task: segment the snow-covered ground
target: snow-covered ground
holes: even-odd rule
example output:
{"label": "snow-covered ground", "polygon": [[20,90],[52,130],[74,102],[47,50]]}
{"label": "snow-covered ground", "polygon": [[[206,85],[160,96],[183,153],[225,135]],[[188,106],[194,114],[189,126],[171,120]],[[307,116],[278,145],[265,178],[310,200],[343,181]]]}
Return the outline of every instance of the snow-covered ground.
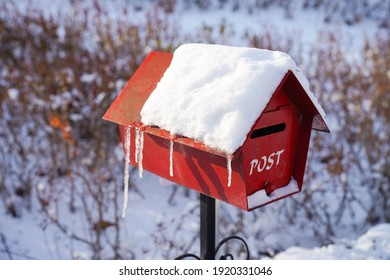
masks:
{"label": "snow-covered ground", "polygon": [[[147,259],[173,259],[184,253],[189,252],[199,254],[199,242],[197,238],[199,227],[199,221],[193,218],[192,212],[199,213],[198,202],[195,195],[188,197],[177,195],[170,204],[166,198],[170,195],[173,184],[148,172],[144,172],[144,179],[139,179],[138,174],[134,174],[134,181],[141,190],[145,197],[141,197],[136,192],[130,192],[126,216],[122,221],[126,226],[124,234],[127,241],[124,248],[143,256]],[[86,258],[85,247],[75,246],[52,226],[45,226],[39,214],[35,212],[29,213],[25,212],[22,219],[16,219],[5,216],[1,217],[0,229],[5,235],[10,252],[9,254],[3,242],[0,247],[0,259],[29,259],[53,259]],[[275,255],[274,259],[289,259],[302,260],[315,259],[319,260],[364,259],[390,259],[390,224],[380,224],[373,227],[364,234],[356,239],[345,239],[336,241],[336,243],[320,247],[309,248],[297,247],[292,247]],[[75,231],[82,230],[82,226],[77,220],[77,216],[70,216]],[[179,246],[172,247],[162,238],[165,234],[175,240]],[[254,248],[259,241],[248,238],[248,243],[250,250]],[[296,232],[294,238],[299,238],[301,234]],[[251,255],[256,258],[255,252],[251,251]],[[124,257],[133,258],[132,254]],[[168,226],[161,226],[165,222]]]}
{"label": "snow-covered ground", "polygon": [[[123,251],[133,252],[136,257],[148,259],[174,258],[186,252],[199,253],[199,240],[198,236],[199,222],[196,215],[199,211],[197,195],[191,191],[184,196],[184,189],[147,172],[143,173],[143,180],[134,171],[130,176],[132,184],[142,191],[142,195],[134,191],[129,192],[128,205],[125,219],[121,221],[124,225],[121,231],[122,238],[126,240]],[[340,40],[345,41],[344,47],[350,50],[351,59],[357,59],[357,51],[363,46],[365,37],[370,38],[381,32],[376,23],[369,20],[350,26],[337,22],[324,25],[323,16],[313,10],[303,11],[296,11],[293,17],[287,18],[283,9],[273,8],[257,13],[250,14],[244,9],[234,12],[230,9],[215,9],[205,12],[193,8],[171,15],[173,19],[177,20],[182,31],[189,34],[187,41],[191,42],[191,34],[195,34],[206,25],[214,27],[214,33],[222,23],[229,29],[234,30],[234,39],[228,41],[233,45],[240,45],[241,35],[246,31],[253,34],[266,30],[285,36],[293,34],[303,46],[314,44],[322,31],[333,31],[339,35]],[[58,230],[40,215],[38,208],[33,211],[24,211],[21,218],[13,218],[3,212],[0,215],[0,259],[53,259],[88,258],[87,247],[74,242]],[[271,254],[275,259],[390,259],[390,224],[378,224],[357,238],[334,240],[328,246],[314,247],[311,240],[297,242],[302,247],[292,247],[275,255]],[[261,222],[257,221],[253,223],[250,214],[242,213],[246,218],[245,226],[253,236],[246,236],[250,248],[258,248],[259,239],[254,237],[266,224],[270,226],[277,222],[271,214],[259,211],[257,215],[262,217]],[[21,6],[34,2],[35,7],[40,7],[49,14],[60,10],[65,11],[70,8],[68,1],[19,1]],[[293,239],[299,239],[302,234],[297,228],[282,234],[265,236],[263,241],[269,244],[291,244]],[[77,214],[70,214],[68,218],[69,232],[83,231],[85,225]],[[102,4],[114,18],[119,5],[129,5],[129,1],[102,1]],[[224,205],[225,213],[232,213],[234,209],[230,206]],[[251,252],[254,258],[267,258],[256,252]],[[142,10],[135,13],[133,19],[138,17],[142,20]],[[168,236],[176,242],[175,247],[163,236]],[[82,5],[91,5],[92,1],[84,1]],[[133,254],[129,253],[123,258],[133,258]],[[172,195],[172,188],[178,188],[176,194]],[[31,208],[37,207],[33,199]],[[234,214],[230,223],[234,226]],[[280,240],[281,236],[292,240]],[[226,43],[222,39],[216,43]],[[105,234],[110,234],[109,228]],[[119,153],[122,147],[118,147]]]}
{"label": "snow-covered ground", "polygon": [[294,259],[309,260],[313,259],[334,260],[341,260],[350,259],[354,260],[359,259],[377,259],[386,260],[390,259],[390,224],[380,224],[373,227],[368,231],[357,239],[355,240],[341,240],[337,243],[321,247],[317,247],[309,249],[298,247],[292,247],[276,255],[274,259]]}

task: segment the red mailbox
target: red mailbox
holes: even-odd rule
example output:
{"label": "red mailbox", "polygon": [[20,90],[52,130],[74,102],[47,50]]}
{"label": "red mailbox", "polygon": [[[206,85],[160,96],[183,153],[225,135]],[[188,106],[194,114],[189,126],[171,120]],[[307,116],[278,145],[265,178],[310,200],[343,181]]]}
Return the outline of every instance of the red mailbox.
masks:
{"label": "red mailbox", "polygon": [[106,120],[119,124],[122,140],[125,146],[127,137],[128,160],[131,164],[140,168],[140,176],[143,169],[202,193],[249,211],[301,191],[310,137],[311,129],[330,132],[318,105],[300,82],[292,70],[288,70],[281,79],[266,104],[249,131],[243,144],[231,154],[211,147],[200,141],[180,135],[173,135],[168,131],[160,127],[144,125],[141,120],[141,111],[145,103],[171,64],[173,54],[158,52],[151,52],[142,63],[103,117]]}

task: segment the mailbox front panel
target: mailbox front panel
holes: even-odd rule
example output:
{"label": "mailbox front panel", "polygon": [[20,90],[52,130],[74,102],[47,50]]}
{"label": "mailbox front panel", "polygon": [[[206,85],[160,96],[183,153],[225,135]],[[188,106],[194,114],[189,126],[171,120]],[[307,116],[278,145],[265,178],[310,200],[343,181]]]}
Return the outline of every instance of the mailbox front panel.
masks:
{"label": "mailbox front panel", "polygon": [[267,191],[286,186],[291,180],[299,120],[299,114],[294,105],[288,105],[274,111],[263,113],[259,120],[255,126],[245,144],[244,157],[244,170],[246,177],[246,184],[247,194],[250,195],[267,187]]}

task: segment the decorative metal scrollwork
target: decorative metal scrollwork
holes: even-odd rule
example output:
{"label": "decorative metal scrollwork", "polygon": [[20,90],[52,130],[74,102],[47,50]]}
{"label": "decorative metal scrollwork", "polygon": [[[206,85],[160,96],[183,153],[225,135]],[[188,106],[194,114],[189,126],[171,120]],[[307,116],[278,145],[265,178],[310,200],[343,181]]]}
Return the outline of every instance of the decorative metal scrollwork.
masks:
{"label": "decorative metal scrollwork", "polygon": [[[249,248],[247,244],[244,239],[238,236],[230,236],[221,240],[218,244],[215,249],[214,258],[214,260],[218,253],[218,252],[221,248],[224,245],[231,240],[237,240],[243,243],[246,253],[246,260],[250,260],[250,255]],[[175,260],[181,260],[186,259],[193,258],[197,260],[202,260],[198,255],[186,253],[176,258]],[[234,259],[233,254],[229,253],[222,255],[218,258],[221,260],[232,260]]]}

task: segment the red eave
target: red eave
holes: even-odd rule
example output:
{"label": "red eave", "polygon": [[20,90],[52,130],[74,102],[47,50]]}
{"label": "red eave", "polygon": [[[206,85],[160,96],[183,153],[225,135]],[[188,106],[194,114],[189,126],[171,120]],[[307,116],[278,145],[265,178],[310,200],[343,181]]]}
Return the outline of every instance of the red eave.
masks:
{"label": "red eave", "polygon": [[214,149],[204,144],[203,142],[195,140],[191,138],[180,136],[172,136],[168,130],[162,129],[158,127],[154,127],[146,126],[147,127],[143,127],[144,131],[145,131],[150,134],[154,135],[180,143],[194,148],[200,150],[219,156],[226,157],[232,157],[232,159],[238,154],[241,149],[241,146],[233,155],[229,155],[222,151],[217,149]]}
{"label": "red eave", "polygon": [[103,119],[122,125],[128,126],[133,125],[137,125],[141,123],[141,119],[140,112],[144,104],[159,82],[171,62],[173,55],[169,53],[158,52],[152,51],[145,59],[130,79],[125,87],[114,101],[105,114],[104,114]]}
{"label": "red eave", "polygon": [[280,85],[284,88],[286,94],[290,99],[297,107],[301,114],[307,115],[313,117],[312,129],[330,133],[330,131],[325,120],[301,84],[293,72],[290,69],[286,74],[282,81]]}

